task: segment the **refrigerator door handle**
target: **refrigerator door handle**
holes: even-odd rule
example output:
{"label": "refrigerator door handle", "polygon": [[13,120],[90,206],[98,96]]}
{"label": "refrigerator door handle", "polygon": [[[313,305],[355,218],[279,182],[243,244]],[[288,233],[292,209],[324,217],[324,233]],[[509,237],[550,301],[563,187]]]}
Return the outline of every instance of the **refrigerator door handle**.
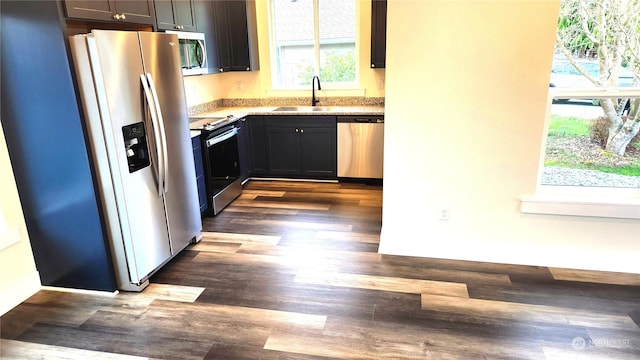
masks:
{"label": "refrigerator door handle", "polygon": [[151,93],[153,97],[156,110],[158,126],[160,131],[160,136],[162,140],[162,151],[163,172],[162,185],[163,193],[166,193],[168,190],[168,156],[166,135],[162,113],[154,81],[150,73],[146,73],[146,76],[151,89]]}
{"label": "refrigerator door handle", "polygon": [[157,117],[156,111],[155,104],[153,104],[152,96],[150,91],[149,84],[145,75],[141,74],[140,77],[142,84],[151,119],[154,136],[155,146],[156,150],[157,168],[157,175],[158,189],[157,187],[158,196],[162,196],[164,192],[163,180],[164,178],[164,162],[161,158],[160,147],[162,143],[161,134],[159,133]]}

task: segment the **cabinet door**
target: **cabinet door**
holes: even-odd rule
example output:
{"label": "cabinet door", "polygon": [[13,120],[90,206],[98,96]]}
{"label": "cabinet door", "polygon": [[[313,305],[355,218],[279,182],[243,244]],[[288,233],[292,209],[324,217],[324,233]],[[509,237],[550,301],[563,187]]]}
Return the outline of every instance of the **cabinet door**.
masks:
{"label": "cabinet door", "polygon": [[371,30],[371,68],[384,68],[386,60],[386,28],[387,0],[372,0],[372,7]]}
{"label": "cabinet door", "polygon": [[90,20],[109,21],[154,25],[156,21],[155,16],[153,0],[133,0],[129,1],[123,0],[91,0],[87,1],[69,0],[65,0],[65,6],[67,17]]}
{"label": "cabinet door", "polygon": [[142,1],[134,0],[135,1],[121,0],[115,0],[116,8],[116,13],[123,14],[127,17],[121,21],[133,23],[155,25],[156,21],[153,0]]}
{"label": "cabinet door", "polygon": [[111,0],[78,1],[78,0],[73,1],[67,0],[64,5],[65,5],[66,14],[68,18],[89,19],[93,20],[114,21],[113,15],[116,15],[115,5],[115,1]]}
{"label": "cabinet door", "polygon": [[230,71],[231,67],[231,52],[229,39],[230,25],[227,16],[227,1],[213,1],[213,16],[215,32],[215,39],[213,43],[208,46],[214,45],[217,50],[217,71],[221,72]]}
{"label": "cabinet door", "polygon": [[244,1],[227,1],[227,12],[228,26],[231,26],[231,31],[228,32],[229,36],[230,64],[230,71],[246,71],[251,70],[250,65],[249,43],[247,21],[247,3]]}
{"label": "cabinet door", "polygon": [[197,186],[199,202],[200,211],[201,213],[205,212],[208,208],[207,198],[206,191],[206,185],[204,168],[202,155],[201,140],[201,136],[196,136],[191,138],[192,140],[192,144],[194,160]]}
{"label": "cabinet door", "polygon": [[250,147],[250,152],[252,171],[252,175],[268,175],[266,138],[264,117],[260,116],[250,116],[247,120],[249,129]]}
{"label": "cabinet door", "polygon": [[268,171],[269,175],[288,176],[297,176],[301,175],[300,128],[285,126],[266,126],[267,155]]}
{"label": "cabinet door", "polygon": [[257,42],[255,11],[255,1],[238,0],[240,1],[213,1],[213,16],[215,31],[215,42],[209,42],[210,46],[216,46],[216,57],[217,65],[216,72],[258,70],[259,66],[257,58]]}
{"label": "cabinet door", "polygon": [[241,178],[243,181],[250,177],[252,172],[251,155],[250,137],[248,125],[246,118],[243,118],[238,121],[238,149],[240,166]]}
{"label": "cabinet door", "polygon": [[195,5],[192,0],[155,0],[156,14],[158,29],[163,30],[196,31],[195,16]]}
{"label": "cabinet door", "polygon": [[303,176],[317,178],[335,178],[337,175],[337,139],[336,128],[335,124],[331,127],[304,127],[300,130],[301,146],[301,171]]}

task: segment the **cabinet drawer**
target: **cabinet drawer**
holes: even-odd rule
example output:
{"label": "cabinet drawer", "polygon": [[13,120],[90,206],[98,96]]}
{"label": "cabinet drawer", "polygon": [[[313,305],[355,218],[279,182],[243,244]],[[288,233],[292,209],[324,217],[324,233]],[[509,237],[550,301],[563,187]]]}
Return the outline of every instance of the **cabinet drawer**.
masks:
{"label": "cabinet drawer", "polygon": [[336,116],[324,115],[315,116],[297,115],[284,115],[280,116],[265,116],[265,125],[268,127],[336,127]]}

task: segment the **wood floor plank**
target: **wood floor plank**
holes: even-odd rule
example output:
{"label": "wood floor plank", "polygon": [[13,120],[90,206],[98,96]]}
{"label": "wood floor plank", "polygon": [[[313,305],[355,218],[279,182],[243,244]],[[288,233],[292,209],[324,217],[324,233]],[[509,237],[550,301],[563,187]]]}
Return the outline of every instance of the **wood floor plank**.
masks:
{"label": "wood floor plank", "polygon": [[[188,339],[164,335],[167,331],[163,328],[144,328],[140,331],[133,333],[129,330],[121,326],[110,329],[101,328],[93,329],[69,327],[37,323],[16,340],[26,342],[31,342],[71,348],[76,348],[109,353],[113,353],[144,357],[182,359],[188,360],[203,359],[210,347],[210,343],[205,339],[192,338]],[[128,324],[122,320],[127,318],[119,314],[118,321]],[[104,312],[96,312],[100,314]]]}
{"label": "wood floor plank", "polygon": [[544,359],[542,351],[533,346],[528,346],[520,340],[512,339],[488,339],[481,336],[461,333],[445,333],[413,326],[388,325],[367,321],[352,320],[347,322],[336,319],[327,323],[327,328],[321,332],[293,332],[283,329],[275,329],[265,344],[266,349],[321,356],[338,357],[342,359],[474,359],[484,357],[490,359],[511,359],[515,358]]}
{"label": "wood floor plank", "polygon": [[586,282],[635,286],[640,286],[640,274],[633,274],[610,272],[598,272],[582,270],[555,268],[549,268],[550,271],[554,279],[559,280]]}
{"label": "wood floor plank", "polygon": [[321,230],[316,233],[315,238],[323,240],[335,240],[350,241],[365,242],[375,244],[379,244],[379,240],[380,238],[379,234],[361,233],[353,232],[337,231]]}
{"label": "wood floor plank", "polygon": [[233,206],[238,206],[262,208],[294,209],[311,210],[328,210],[331,204],[321,204],[306,202],[280,201],[282,202],[265,201],[237,200],[233,202]]}
{"label": "wood floor plank", "polygon": [[88,359],[105,360],[149,360],[149,357],[143,357],[95,351],[57,346],[34,343],[19,341],[0,339],[0,358],[8,360],[31,360],[44,359],[53,360],[57,359],[72,360],[84,360]]}
{"label": "wood floor plank", "polygon": [[445,296],[422,294],[422,309],[427,310],[453,313],[474,314],[482,314],[486,316],[520,321],[541,322],[579,326],[634,331],[640,330],[628,316],[579,310],[566,308],[496,301],[489,300],[456,298]]}
{"label": "wood floor plank", "polygon": [[189,249],[194,251],[213,252],[234,253],[238,250],[241,245],[240,243],[233,243],[217,241],[213,241],[206,239],[204,239],[196,244],[192,245]]}
{"label": "wood floor plank", "polygon": [[494,286],[500,285],[507,289],[512,283],[509,276],[504,274],[485,273],[479,272],[456,270],[424,268],[417,268],[409,266],[391,265],[381,262],[377,264],[371,263],[363,264],[356,262],[342,262],[340,266],[341,271],[354,274],[371,275],[403,278],[442,281],[446,282],[463,283],[470,285],[478,284]]}
{"label": "wood floor plank", "polygon": [[240,226],[244,225],[265,226],[274,226],[292,228],[304,228],[320,230],[347,231],[351,231],[353,225],[349,224],[323,223],[319,222],[295,221],[290,221],[282,220],[284,221],[270,220],[256,220],[234,219],[230,223]]}
{"label": "wood floor plank", "polygon": [[543,346],[542,349],[547,360],[601,360],[605,359],[610,360],[631,360],[640,358],[640,353],[631,353],[609,349],[603,350],[592,347],[583,349],[579,347],[577,348],[568,346],[562,347],[555,347],[550,345],[548,346]]}
{"label": "wood floor plank", "polygon": [[295,215],[299,213],[299,210],[292,209],[272,208],[266,207],[260,208],[254,207],[240,206],[236,206],[232,205],[225,208],[224,212],[230,213],[253,214],[257,214],[288,215]]}
{"label": "wood floor plank", "polygon": [[417,294],[435,294],[456,297],[468,298],[467,288],[465,284],[413,279],[397,278],[367,275],[349,274],[334,272],[323,272],[313,269],[302,269],[296,276],[295,281],[301,283],[318,284],[336,286],[349,287]]}
{"label": "wood floor plank", "polygon": [[276,245],[281,237],[279,236],[255,235],[251,234],[233,233],[207,232],[202,231],[202,235],[204,240],[217,242],[241,244],[246,243],[260,243],[265,244]]}
{"label": "wood floor plank", "polygon": [[203,287],[197,287],[166,284],[151,283],[141,294],[141,295],[157,299],[168,300],[182,302],[194,302],[201,294],[206,289]]}
{"label": "wood floor plank", "polygon": [[282,197],[285,195],[285,191],[262,190],[258,190],[244,189],[241,196],[253,196],[254,199],[256,196],[277,197]]}

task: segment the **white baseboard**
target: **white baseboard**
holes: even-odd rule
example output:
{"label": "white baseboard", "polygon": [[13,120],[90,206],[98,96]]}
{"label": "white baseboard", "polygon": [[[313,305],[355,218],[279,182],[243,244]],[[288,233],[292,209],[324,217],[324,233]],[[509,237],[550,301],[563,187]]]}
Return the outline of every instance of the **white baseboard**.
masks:
{"label": "white baseboard", "polygon": [[37,292],[41,289],[41,284],[38,271],[33,272],[16,280],[11,284],[2,290],[2,296],[0,296],[0,315],[3,315]]}

